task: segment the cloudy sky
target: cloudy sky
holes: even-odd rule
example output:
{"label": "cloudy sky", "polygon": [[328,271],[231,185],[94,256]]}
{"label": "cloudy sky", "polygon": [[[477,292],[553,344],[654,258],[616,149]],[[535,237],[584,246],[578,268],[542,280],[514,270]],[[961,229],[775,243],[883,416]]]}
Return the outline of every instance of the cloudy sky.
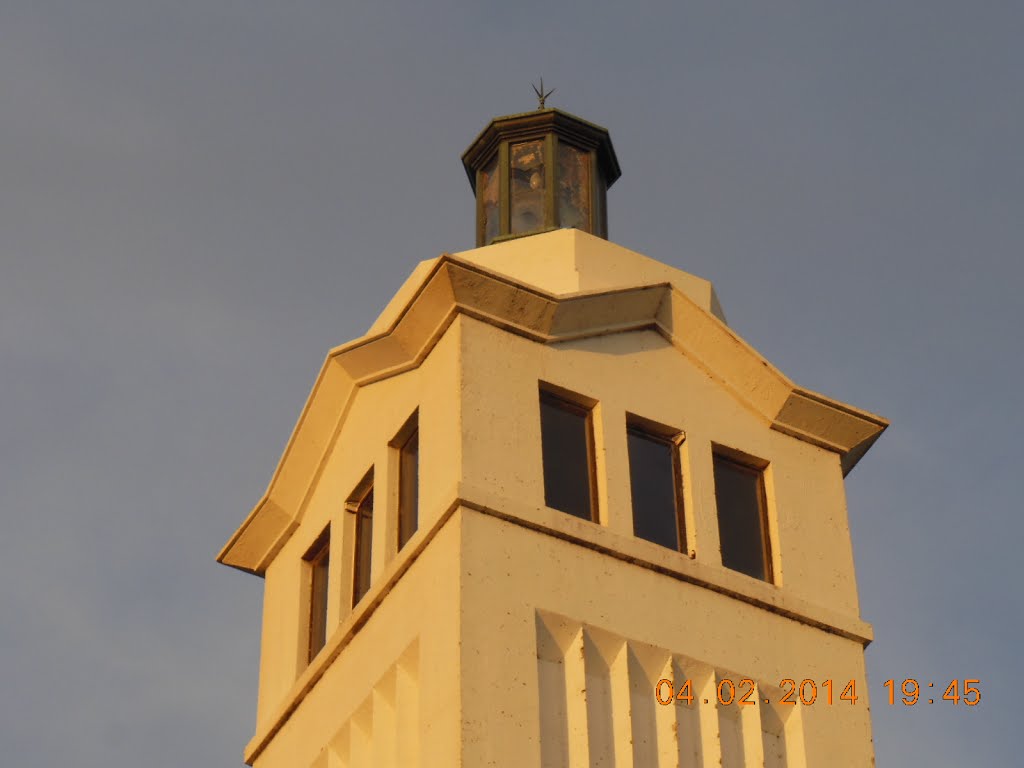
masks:
{"label": "cloudy sky", "polygon": [[[863,615],[877,634],[867,653],[877,759],[880,766],[1016,765],[1022,616],[1020,465],[1024,222],[1024,7],[1020,3],[876,0],[849,2],[380,2],[227,0],[0,0],[0,743],[11,768],[237,766],[254,721],[261,580],[217,565],[213,557],[263,492],[328,348],[361,335],[418,260],[473,246],[473,202],[458,156],[490,117],[533,108],[530,82],[540,76],[557,90],[550,103],[610,128],[624,173],[609,195],[611,240],[715,282],[732,327],[799,384],[886,416],[894,423],[847,480]],[[887,705],[884,680],[981,679],[982,705]]]}

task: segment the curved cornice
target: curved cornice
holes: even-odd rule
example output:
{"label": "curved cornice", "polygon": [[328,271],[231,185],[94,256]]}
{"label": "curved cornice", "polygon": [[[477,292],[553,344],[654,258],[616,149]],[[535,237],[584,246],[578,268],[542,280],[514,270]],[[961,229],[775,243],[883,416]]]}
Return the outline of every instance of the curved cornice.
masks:
{"label": "curved cornice", "polygon": [[796,386],[721,321],[668,282],[602,291],[552,295],[445,253],[437,261],[387,330],[342,345],[329,353],[265,495],[218,555],[219,562],[261,575],[296,527],[358,387],[417,368],[459,313],[544,344],[643,329],[654,330],[689,357],[773,429],[839,454],[845,476],[888,425],[885,419]]}

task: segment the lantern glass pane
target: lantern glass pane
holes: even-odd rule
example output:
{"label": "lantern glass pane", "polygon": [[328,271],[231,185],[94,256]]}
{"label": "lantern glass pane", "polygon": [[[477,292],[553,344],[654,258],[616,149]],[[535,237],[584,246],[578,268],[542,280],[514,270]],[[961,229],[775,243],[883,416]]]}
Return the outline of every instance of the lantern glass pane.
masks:
{"label": "lantern glass pane", "polygon": [[588,232],[592,231],[590,197],[591,187],[590,154],[560,141],[558,145],[558,204],[559,222],[561,227],[578,228]]}
{"label": "lantern glass pane", "polygon": [[499,233],[500,219],[498,174],[497,170],[498,158],[496,154],[480,172],[480,177],[478,185],[479,193],[482,199],[482,224],[484,239],[484,245],[490,244]]}
{"label": "lantern glass pane", "polygon": [[545,224],[544,210],[545,196],[545,184],[544,145],[542,139],[512,144],[510,148],[511,162],[511,234],[517,234],[531,232],[542,228]]}

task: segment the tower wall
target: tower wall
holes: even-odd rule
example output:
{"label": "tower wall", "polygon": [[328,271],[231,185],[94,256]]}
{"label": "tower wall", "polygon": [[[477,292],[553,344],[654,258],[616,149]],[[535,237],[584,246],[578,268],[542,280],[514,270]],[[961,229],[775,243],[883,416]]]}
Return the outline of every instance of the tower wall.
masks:
{"label": "tower wall", "polygon": [[[409,567],[412,553],[423,548],[424,540],[454,499],[459,478],[460,435],[459,354],[458,326],[450,326],[421,365],[403,373],[360,387],[340,419],[340,423],[308,494],[300,521],[265,573],[257,734],[246,753],[260,752],[268,734],[281,721],[293,722],[289,713],[308,688],[322,685],[310,678],[329,667],[330,641],[351,632],[357,640],[372,626],[401,621],[409,612],[392,607],[394,597],[388,594],[388,618],[381,617],[363,627],[359,625],[370,603],[383,600],[387,584],[405,579],[400,570]],[[389,443],[412,413],[418,413],[421,435],[420,527],[399,558],[397,548],[397,456]],[[329,646],[309,664],[305,658],[309,588],[302,555],[330,523],[331,549],[327,619]],[[353,516],[345,511],[345,501],[371,468],[374,474],[375,500],[371,592],[352,613]],[[359,648],[374,648],[361,639],[354,647],[338,647],[339,659],[360,655]],[[438,599],[456,602],[458,590],[453,587]],[[444,583],[440,575],[423,578]]]}
{"label": "tower wall", "polygon": [[[332,351],[267,494],[222,553],[223,561],[266,575],[257,732],[245,751],[248,763],[265,768],[387,768],[391,766],[612,766],[626,768],[869,766],[872,756],[863,653],[872,629],[860,619],[842,476],[884,426],[884,420],[797,388],[724,325],[711,285],[586,234],[555,232],[422,264],[368,336]],[[637,418],[669,428],[679,441],[685,538],[679,552],[635,536],[627,425]],[[593,429],[594,520],[585,520],[547,506],[540,406],[541,388],[582,401]],[[771,576],[764,581],[723,566],[713,455],[727,450],[756,459],[762,479]],[[418,427],[418,530],[399,550],[399,435],[415,413]],[[372,564],[368,592],[352,607],[358,503],[372,468]],[[311,554],[330,526],[325,645],[313,656]],[[791,706],[781,702],[787,682],[814,682],[816,703]],[[493,253],[526,254],[550,256],[551,281],[539,256],[490,271]],[[687,681],[693,703],[657,701]],[[742,699],[745,705],[717,703],[720,686]],[[839,698],[853,680],[857,703]]]}
{"label": "tower wall", "polygon": [[[821,610],[821,614],[858,621],[858,604],[842,474],[837,455],[774,430],[729,393],[728,383],[715,380],[654,331],[638,331],[548,345],[539,344],[470,318],[462,319],[463,411],[463,495],[498,510],[512,502],[545,506],[538,399],[538,382],[556,385],[596,401],[594,422],[600,527],[621,537],[615,546],[638,547],[653,556],[669,555],[681,566],[705,567],[707,577],[724,586],[752,590],[769,600],[801,600]],[[686,437],[681,447],[686,523],[696,557],[695,561],[633,537],[626,435],[627,412],[685,431]],[[721,568],[712,465],[712,444],[727,446],[767,461],[766,486],[776,579],[774,587]]]}
{"label": "tower wall", "polygon": [[287,698],[293,709],[280,711],[280,730],[264,734],[266,744],[252,763],[257,768],[427,768],[437,765],[460,765],[459,715],[460,711],[460,539],[457,527],[446,525],[434,531],[429,546],[423,549],[400,578],[379,583],[359,612],[362,626],[340,625],[338,641],[324,649],[329,656],[313,663],[320,676],[316,679],[299,678],[300,688]]}
{"label": "tower wall", "polygon": [[[573,532],[556,531],[553,519],[542,536],[536,532],[546,515],[524,509],[517,520],[502,519],[485,511],[465,510],[462,519],[462,614],[473,618],[462,627],[461,660],[463,766],[614,766],[618,768],[676,768],[761,766],[862,768],[872,764],[869,711],[861,644],[773,613],[570,540]],[[780,704],[780,682],[786,678],[838,681],[832,706],[823,701],[807,706]],[[676,691],[689,678],[695,703],[658,704],[655,687],[662,678],[672,680]],[[753,690],[749,705],[718,705],[717,683],[731,679],[739,698]],[[856,680],[857,703],[837,700],[847,681]]]}

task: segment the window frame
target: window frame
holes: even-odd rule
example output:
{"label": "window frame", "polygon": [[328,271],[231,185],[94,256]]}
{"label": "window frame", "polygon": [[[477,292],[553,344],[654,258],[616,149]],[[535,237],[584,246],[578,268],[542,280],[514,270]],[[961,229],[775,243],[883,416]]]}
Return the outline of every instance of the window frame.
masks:
{"label": "window frame", "polygon": [[306,604],[306,664],[311,663],[326,645],[328,636],[328,618],[330,602],[330,524],[328,524],[307,550],[302,559],[306,573],[304,577],[308,588]]}
{"label": "window frame", "polygon": [[543,449],[543,421],[542,408],[545,403],[578,416],[584,417],[584,424],[589,497],[589,517],[585,518],[554,507],[550,508],[578,519],[598,523],[599,519],[597,456],[595,438],[594,411],[597,405],[597,401],[545,382],[540,382],[539,387],[538,408],[541,430],[541,464],[545,506],[549,506],[547,496],[547,471],[544,465]]}
{"label": "window frame", "polygon": [[[721,461],[744,474],[756,477],[755,494],[758,510],[757,515],[761,540],[761,554],[764,572],[763,582],[775,585],[776,572],[773,555],[774,549],[772,543],[765,475],[769,465],[767,461],[725,446],[712,444],[712,476],[716,507],[716,518],[719,528],[719,538],[721,551],[721,519],[718,507],[719,502],[718,487],[715,477],[716,462]],[[758,577],[728,566],[723,562],[723,566],[738,573],[757,579]]]}
{"label": "window frame", "polygon": [[[369,591],[372,581],[374,510],[375,503],[374,490],[374,471],[372,467],[356,487],[345,502],[345,511],[354,516],[352,559],[351,605],[353,609]],[[366,584],[362,584],[360,578],[362,559],[362,544],[366,541]],[[364,539],[361,522],[364,518],[370,521],[368,540]],[[370,499],[369,510],[365,509],[367,499]]]}
{"label": "window frame", "polygon": [[[397,511],[396,528],[397,551],[401,551],[419,529],[421,485],[419,429],[418,408],[409,417],[388,445],[395,451],[396,463],[389,465],[396,468],[397,503],[395,507]],[[403,522],[407,516],[406,477],[404,466],[409,445],[415,438],[416,444],[416,474],[412,484],[413,488],[413,503],[414,511],[411,529],[403,539]]]}
{"label": "window frame", "polygon": [[[682,454],[682,447],[686,437],[685,432],[628,412],[626,416],[627,461],[630,484],[630,498],[634,537],[647,541],[651,541],[636,534],[636,510],[634,505],[633,476],[632,460],[629,454],[629,436],[633,434],[667,446],[671,450],[676,529],[676,551],[686,554],[690,552],[687,535],[685,492]],[[649,542],[660,546],[659,542]]]}

